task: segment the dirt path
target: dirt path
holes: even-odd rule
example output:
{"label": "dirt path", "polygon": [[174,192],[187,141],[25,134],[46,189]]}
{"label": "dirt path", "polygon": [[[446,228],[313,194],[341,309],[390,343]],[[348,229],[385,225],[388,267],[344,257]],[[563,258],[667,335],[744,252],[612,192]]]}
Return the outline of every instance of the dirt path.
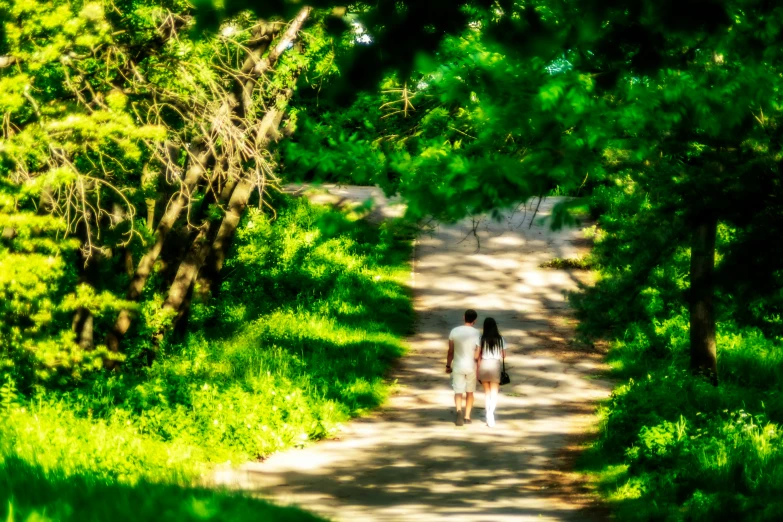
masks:
{"label": "dirt path", "polygon": [[[586,248],[577,229],[554,233],[536,222],[529,228],[533,210],[520,210],[498,222],[484,220],[478,225],[479,250],[470,220],[453,226],[441,226],[416,241],[413,281],[417,318],[416,333],[410,340],[411,350],[394,373],[399,388],[385,407],[375,415],[347,424],[337,439],[274,455],[262,463],[248,463],[241,470],[222,474],[218,479],[263,494],[283,503],[293,503],[338,521],[554,521],[591,519],[577,499],[550,485],[569,442],[590,427],[595,400],[608,395],[609,384],[594,377],[600,364],[599,357],[570,348],[573,325],[563,291],[574,289],[581,274],[539,268],[540,264],[554,257],[573,257]],[[448,331],[461,322],[461,313],[470,306],[479,312],[479,325],[485,316],[495,317],[510,346],[508,365],[512,383],[501,390],[494,429],[483,423],[483,394],[477,393],[473,424],[457,428],[453,422],[453,398],[444,369]],[[315,198],[325,202],[338,200],[361,201],[374,194],[381,203],[377,215],[396,215],[400,207],[391,206],[369,188],[330,188],[331,195]],[[555,199],[542,202],[538,217],[550,214]]]}

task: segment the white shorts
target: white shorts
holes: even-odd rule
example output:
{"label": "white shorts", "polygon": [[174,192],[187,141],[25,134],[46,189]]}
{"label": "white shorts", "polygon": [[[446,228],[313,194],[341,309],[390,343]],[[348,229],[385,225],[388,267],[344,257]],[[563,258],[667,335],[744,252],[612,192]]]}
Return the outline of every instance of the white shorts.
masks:
{"label": "white shorts", "polygon": [[467,373],[457,373],[455,372],[451,374],[451,382],[454,393],[473,393],[476,389],[477,380],[475,372]]}

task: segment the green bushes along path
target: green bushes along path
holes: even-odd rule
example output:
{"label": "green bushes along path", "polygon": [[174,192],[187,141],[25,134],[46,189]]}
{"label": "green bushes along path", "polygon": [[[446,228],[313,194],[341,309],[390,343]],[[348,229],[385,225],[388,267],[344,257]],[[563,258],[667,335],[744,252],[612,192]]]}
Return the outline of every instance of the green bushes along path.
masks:
{"label": "green bushes along path", "polygon": [[[134,520],[183,519],[220,519],[259,520],[268,509],[274,520],[300,516],[236,496],[179,488],[200,481],[214,463],[241,462],[324,437],[340,423],[382,403],[389,389],[383,378],[391,363],[405,351],[402,339],[411,328],[412,310],[406,284],[410,246],[389,223],[376,228],[341,213],[309,204],[305,199],[281,199],[275,219],[259,211],[250,211],[240,228],[220,293],[207,303],[195,297],[187,334],[182,340],[163,343],[152,366],[136,365],[112,376],[87,377],[77,384],[59,389],[37,387],[21,390],[14,383],[14,366],[5,372],[0,429],[0,512],[5,518],[12,504],[15,520],[26,520],[30,513],[63,520],[101,520],[132,516]],[[159,298],[149,294],[147,303]]]}
{"label": "green bushes along path", "polygon": [[[571,298],[581,316],[583,334],[606,337],[610,342],[609,360],[619,384],[601,411],[601,433],[582,463],[599,485],[599,490],[623,521],[678,520],[726,520],[767,521],[783,519],[783,441],[780,430],[783,423],[783,355],[779,295],[757,299],[750,309],[737,305],[729,292],[717,294],[719,386],[713,386],[707,379],[691,376],[688,367],[689,332],[687,302],[689,248],[675,245],[655,251],[650,245],[667,237],[666,225],[644,215],[654,211],[646,194],[631,182],[597,191],[593,198],[593,209],[600,215],[597,242],[591,258],[599,265],[600,278],[595,286]],[[720,226],[717,244],[717,270],[721,270],[722,254],[739,240],[736,229]]]}

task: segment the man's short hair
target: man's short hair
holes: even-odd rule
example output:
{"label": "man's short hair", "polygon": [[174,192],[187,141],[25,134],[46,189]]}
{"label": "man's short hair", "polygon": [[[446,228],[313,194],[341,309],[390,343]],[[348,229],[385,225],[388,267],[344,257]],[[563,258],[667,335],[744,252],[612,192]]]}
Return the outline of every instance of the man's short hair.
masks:
{"label": "man's short hair", "polygon": [[464,319],[466,323],[471,323],[475,322],[478,316],[477,312],[476,311],[472,309],[467,309],[469,310],[466,310],[464,315]]}

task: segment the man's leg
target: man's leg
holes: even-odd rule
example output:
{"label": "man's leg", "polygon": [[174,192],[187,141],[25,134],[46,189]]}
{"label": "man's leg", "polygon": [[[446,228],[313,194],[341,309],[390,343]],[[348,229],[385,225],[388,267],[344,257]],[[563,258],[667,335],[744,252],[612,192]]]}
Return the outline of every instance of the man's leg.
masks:
{"label": "man's leg", "polygon": [[455,395],[455,399],[456,415],[455,422],[457,426],[462,426],[464,423],[464,419],[462,409],[462,405],[463,399],[462,394],[466,392],[466,375],[459,373],[452,373],[452,384]]}
{"label": "man's leg", "polygon": [[471,411],[473,406],[474,400],[474,393],[472,392],[467,392],[466,395],[466,400],[465,413],[464,417],[466,420],[470,420]]}
{"label": "man's leg", "polygon": [[466,394],[466,398],[465,419],[470,421],[470,416],[474,401],[474,394],[476,387],[477,381],[477,377],[475,372],[470,374],[466,375],[466,384],[465,388]]}

